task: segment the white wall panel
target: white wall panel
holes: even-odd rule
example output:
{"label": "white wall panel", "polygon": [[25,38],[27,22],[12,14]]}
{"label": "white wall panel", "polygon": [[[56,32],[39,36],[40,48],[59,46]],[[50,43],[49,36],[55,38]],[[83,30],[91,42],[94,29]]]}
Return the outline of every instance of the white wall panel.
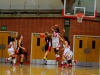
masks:
{"label": "white wall panel", "polygon": [[[45,9],[43,10],[48,9],[62,9],[63,8],[63,4],[62,4],[61,0],[0,0],[0,9],[11,9],[9,8],[14,9],[24,9],[25,7],[26,11],[28,9]],[[97,11],[100,12],[100,0],[97,0]],[[91,5],[87,5],[87,7],[89,6]],[[10,6],[11,3],[11,8]],[[92,10],[92,7],[91,8]]]}
{"label": "white wall panel", "polygon": [[24,9],[25,0],[11,0],[11,9]]}
{"label": "white wall panel", "polygon": [[39,0],[39,9],[52,9],[52,0]]}
{"label": "white wall panel", "polygon": [[63,6],[61,2],[61,0],[0,0],[0,8],[3,9],[10,9],[10,3],[11,5],[11,9],[25,9],[23,8],[28,9],[53,9],[51,8],[55,9],[59,9],[63,8]]}
{"label": "white wall panel", "polygon": [[38,0],[26,0],[25,9],[38,9]]}
{"label": "white wall panel", "polygon": [[63,9],[63,5],[61,1],[62,0],[54,0],[52,1],[53,7],[53,9]]}
{"label": "white wall panel", "polygon": [[99,12],[100,14],[100,0],[97,0],[97,12]]}
{"label": "white wall panel", "polygon": [[0,9],[10,9],[10,0],[0,0]]}

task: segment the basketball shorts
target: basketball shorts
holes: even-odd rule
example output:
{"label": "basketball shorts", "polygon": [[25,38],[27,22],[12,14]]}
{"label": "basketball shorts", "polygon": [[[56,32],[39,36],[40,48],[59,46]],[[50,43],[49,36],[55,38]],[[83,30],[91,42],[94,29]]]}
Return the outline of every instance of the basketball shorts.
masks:
{"label": "basketball shorts", "polygon": [[72,60],[67,60],[68,64],[72,63]]}
{"label": "basketball shorts", "polygon": [[16,54],[14,53],[16,52],[12,49],[8,49],[8,52],[9,56]]}
{"label": "basketball shorts", "polygon": [[63,54],[66,58],[67,56],[70,51],[70,49],[69,48],[65,48],[64,52],[63,53]]}
{"label": "basketball shorts", "polygon": [[55,48],[57,49],[55,50],[59,50],[60,44],[57,42],[52,42],[52,47]]}

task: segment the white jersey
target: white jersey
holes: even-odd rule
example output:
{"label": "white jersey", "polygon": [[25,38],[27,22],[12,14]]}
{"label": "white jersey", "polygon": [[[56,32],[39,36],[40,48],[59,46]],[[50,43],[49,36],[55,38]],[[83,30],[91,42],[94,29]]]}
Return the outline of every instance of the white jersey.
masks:
{"label": "white jersey", "polygon": [[[68,45],[67,47],[64,43],[63,45],[64,49],[63,55],[66,57],[70,51],[70,46]],[[67,41],[66,40],[66,42],[67,42]]]}
{"label": "white jersey", "polygon": [[59,33],[54,32],[52,36],[52,46],[53,48],[57,48],[58,51],[60,46],[59,41]]}
{"label": "white jersey", "polygon": [[9,49],[14,50],[14,46],[12,42],[10,42],[8,48]]}
{"label": "white jersey", "polygon": [[74,53],[70,50],[69,54],[68,52],[67,60],[72,60],[73,54]]}
{"label": "white jersey", "polygon": [[15,54],[14,47],[13,43],[11,42],[10,41],[8,48],[8,52],[9,56],[14,55]]}
{"label": "white jersey", "polygon": [[[69,44],[67,47],[64,43],[63,46],[64,50],[65,48],[69,48],[70,50],[70,48]],[[66,42],[67,42],[67,41],[66,40]]]}
{"label": "white jersey", "polygon": [[54,32],[52,36],[52,42],[56,42],[59,43],[59,33]]}
{"label": "white jersey", "polygon": [[70,51],[70,50],[67,46],[64,50],[63,55],[66,57]]}

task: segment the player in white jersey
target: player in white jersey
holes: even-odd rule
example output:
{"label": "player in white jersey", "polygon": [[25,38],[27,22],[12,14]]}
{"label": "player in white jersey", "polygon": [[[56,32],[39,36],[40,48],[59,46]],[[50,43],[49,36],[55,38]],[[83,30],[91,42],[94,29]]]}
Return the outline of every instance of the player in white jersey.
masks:
{"label": "player in white jersey", "polygon": [[63,66],[66,62],[66,57],[70,51],[70,48],[68,38],[67,36],[66,36],[61,37],[60,35],[60,39],[63,43],[63,49],[64,51],[62,57],[61,66]]}
{"label": "player in white jersey", "polygon": [[69,67],[71,68],[72,67],[72,63],[73,53],[70,49],[70,51],[66,57],[68,64]]}
{"label": "player in white jersey", "polygon": [[6,63],[11,60],[11,64],[15,65],[16,61],[16,57],[15,53],[16,49],[15,44],[15,38],[12,38],[8,46],[8,50],[9,58],[6,58]]}
{"label": "player in white jersey", "polygon": [[77,60],[73,60],[73,53],[71,49],[66,58],[68,65],[66,65],[70,68],[72,68],[72,63],[77,64]]}
{"label": "player in white jersey", "polygon": [[[59,27],[58,29],[56,24],[55,26],[51,27],[52,32],[53,30],[52,39],[52,46],[54,50],[56,57],[57,62],[59,59],[59,46],[60,48],[59,37],[60,32]],[[55,27],[56,27],[56,28],[55,29]]]}

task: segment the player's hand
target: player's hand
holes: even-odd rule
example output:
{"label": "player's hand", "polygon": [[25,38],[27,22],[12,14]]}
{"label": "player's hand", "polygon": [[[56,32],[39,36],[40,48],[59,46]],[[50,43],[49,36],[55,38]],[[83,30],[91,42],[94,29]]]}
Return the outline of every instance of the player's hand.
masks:
{"label": "player's hand", "polygon": [[26,50],[24,47],[21,49]]}
{"label": "player's hand", "polygon": [[18,54],[20,52],[17,50],[15,50],[15,53]]}
{"label": "player's hand", "polygon": [[56,23],[55,26],[58,26]]}
{"label": "player's hand", "polygon": [[23,51],[26,52],[26,50],[27,49],[23,48]]}
{"label": "player's hand", "polygon": [[45,43],[45,41],[46,40],[42,39],[42,43]]}
{"label": "player's hand", "polygon": [[65,32],[65,29],[63,29],[63,32]]}
{"label": "player's hand", "polygon": [[65,50],[63,49],[65,48],[61,48],[61,51]]}

